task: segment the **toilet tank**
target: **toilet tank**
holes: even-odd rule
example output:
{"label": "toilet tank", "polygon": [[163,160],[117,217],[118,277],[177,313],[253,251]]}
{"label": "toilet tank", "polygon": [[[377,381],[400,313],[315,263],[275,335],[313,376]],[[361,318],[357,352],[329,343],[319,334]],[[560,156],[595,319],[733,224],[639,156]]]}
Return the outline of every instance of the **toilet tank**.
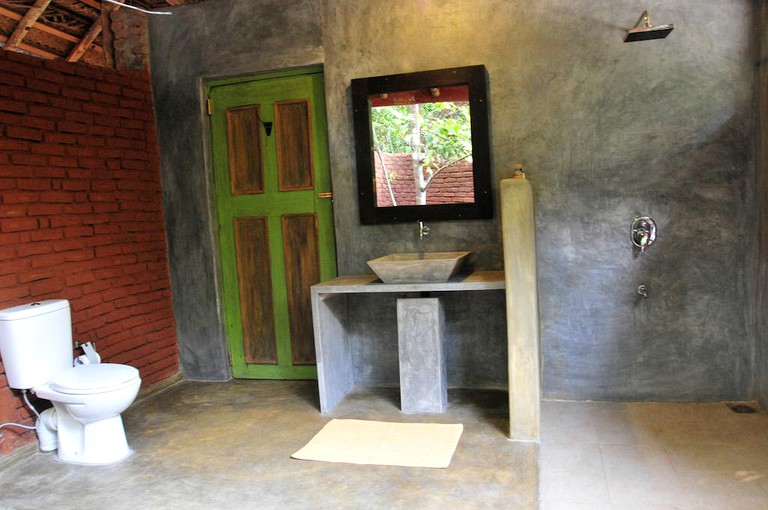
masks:
{"label": "toilet tank", "polygon": [[18,389],[30,389],[45,383],[60,372],[72,366],[73,353],[70,309],[68,300],[59,299],[42,301],[18,306],[0,311],[0,352],[9,386]]}

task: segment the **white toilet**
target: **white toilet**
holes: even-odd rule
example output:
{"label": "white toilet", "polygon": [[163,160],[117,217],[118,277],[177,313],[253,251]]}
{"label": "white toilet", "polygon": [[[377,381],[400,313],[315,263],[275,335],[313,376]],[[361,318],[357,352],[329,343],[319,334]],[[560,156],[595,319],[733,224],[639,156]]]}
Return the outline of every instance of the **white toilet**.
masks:
{"label": "white toilet", "polygon": [[54,407],[42,412],[36,427],[42,451],[58,449],[58,458],[66,462],[89,465],[105,465],[123,460],[131,453],[126,440],[121,414],[135,399],[141,384],[138,369],[125,365],[104,363],[76,364],[73,368],[71,316],[68,300],[59,299],[36,302],[0,311],[0,350],[9,386],[16,389],[30,390],[41,398],[50,400]]}

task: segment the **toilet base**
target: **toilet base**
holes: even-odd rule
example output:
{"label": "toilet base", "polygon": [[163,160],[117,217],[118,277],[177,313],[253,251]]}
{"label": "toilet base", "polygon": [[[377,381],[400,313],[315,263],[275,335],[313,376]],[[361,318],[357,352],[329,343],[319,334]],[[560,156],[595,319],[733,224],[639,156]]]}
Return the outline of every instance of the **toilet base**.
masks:
{"label": "toilet base", "polygon": [[127,443],[122,419],[120,415],[82,425],[54,401],[58,416],[58,459],[64,462],[85,465],[104,465],[117,463],[128,457],[132,453]]}

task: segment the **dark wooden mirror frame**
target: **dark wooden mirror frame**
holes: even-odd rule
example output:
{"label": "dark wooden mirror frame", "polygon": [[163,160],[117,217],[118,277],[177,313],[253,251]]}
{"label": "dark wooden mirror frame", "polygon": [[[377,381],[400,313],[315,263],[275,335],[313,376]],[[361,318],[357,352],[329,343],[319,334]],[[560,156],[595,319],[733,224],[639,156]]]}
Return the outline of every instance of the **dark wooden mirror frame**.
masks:
{"label": "dark wooden mirror frame", "polygon": [[[355,146],[357,169],[359,209],[361,224],[373,224],[428,220],[447,220],[484,219],[493,217],[491,178],[491,164],[487,78],[485,66],[473,66],[355,79],[351,81]],[[412,205],[392,207],[377,207],[375,192],[375,170],[369,97],[373,95],[420,89],[461,85],[468,85],[471,123],[474,194],[474,203],[427,205]]]}

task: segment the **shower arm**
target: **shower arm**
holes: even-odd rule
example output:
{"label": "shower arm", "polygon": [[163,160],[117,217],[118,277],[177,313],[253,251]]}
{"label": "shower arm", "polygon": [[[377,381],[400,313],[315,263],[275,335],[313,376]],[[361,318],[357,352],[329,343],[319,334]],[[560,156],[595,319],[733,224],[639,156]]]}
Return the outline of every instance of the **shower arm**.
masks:
{"label": "shower arm", "polygon": [[649,14],[647,10],[644,10],[640,17],[636,23],[633,28],[637,28],[642,26],[646,28],[650,28],[651,26],[650,21]]}

